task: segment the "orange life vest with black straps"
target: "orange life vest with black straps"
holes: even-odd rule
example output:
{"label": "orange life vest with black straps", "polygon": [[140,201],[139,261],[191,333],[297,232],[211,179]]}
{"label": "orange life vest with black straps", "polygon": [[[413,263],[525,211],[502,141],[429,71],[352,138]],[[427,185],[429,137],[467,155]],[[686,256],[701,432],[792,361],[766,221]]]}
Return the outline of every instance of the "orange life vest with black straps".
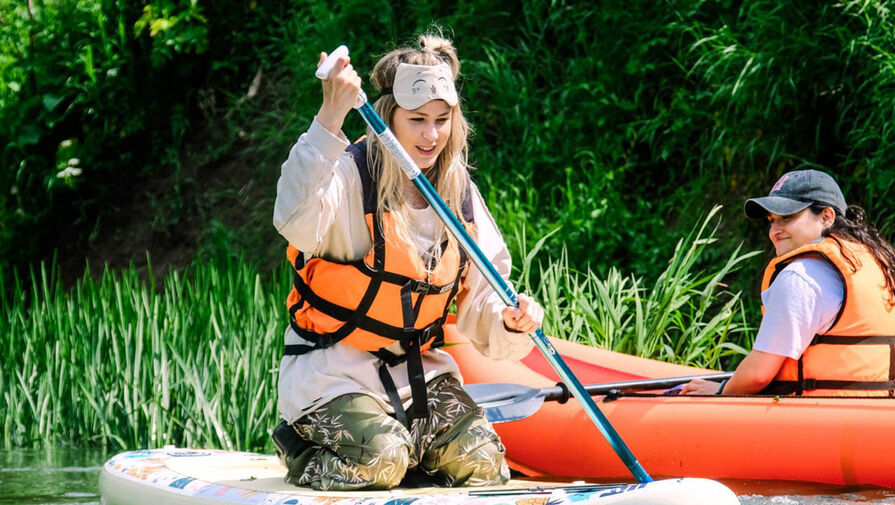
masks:
{"label": "orange life vest with black straps", "polygon": [[836,396],[892,396],[895,389],[895,312],[884,274],[874,257],[863,244],[852,242],[830,235],[819,242],[808,244],[772,260],[763,274],[762,291],[768,288],[782,269],[798,258],[811,257],[824,259],[834,266],[841,276],[844,286],[843,303],[831,327],[823,334],[816,335],[809,346],[798,360],[787,358],[774,380],[763,393]]}
{"label": "orange life vest with black straps", "polygon": [[[294,270],[293,287],[287,299],[291,327],[300,336],[313,344],[285,345],[284,355],[298,355],[339,344],[348,345],[373,354],[383,360],[379,373],[399,420],[407,424],[395,387],[386,367],[406,361],[413,399],[413,417],[427,417],[425,383],[420,354],[430,348],[443,345],[443,326],[450,307],[459,290],[468,263],[466,254],[451,235],[441,246],[441,255],[433,265],[426,265],[418,253],[416,245],[400,239],[395,232],[392,217],[386,212],[381,221],[376,217],[377,197],[375,182],[367,165],[366,142],[347,147],[356,162],[361,181],[366,223],[371,234],[372,247],[365,257],[356,261],[342,262],[307,256],[290,244],[286,254]],[[468,222],[473,222],[471,192],[467,190],[462,207],[463,218]],[[384,349],[399,341],[405,354],[397,355]]]}

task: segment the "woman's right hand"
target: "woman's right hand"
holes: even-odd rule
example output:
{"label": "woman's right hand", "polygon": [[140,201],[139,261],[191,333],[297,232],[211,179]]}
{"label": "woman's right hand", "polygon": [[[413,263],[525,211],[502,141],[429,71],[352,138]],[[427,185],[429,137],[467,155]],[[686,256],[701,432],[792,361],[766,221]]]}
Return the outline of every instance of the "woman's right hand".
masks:
{"label": "woman's right hand", "polygon": [[[357,73],[350,64],[350,57],[339,57],[331,70],[327,79],[322,81],[323,91],[323,102],[317,115],[317,121],[334,135],[338,136],[345,118],[356,102],[361,86],[361,80]],[[326,53],[321,53],[318,66],[326,59]]]}

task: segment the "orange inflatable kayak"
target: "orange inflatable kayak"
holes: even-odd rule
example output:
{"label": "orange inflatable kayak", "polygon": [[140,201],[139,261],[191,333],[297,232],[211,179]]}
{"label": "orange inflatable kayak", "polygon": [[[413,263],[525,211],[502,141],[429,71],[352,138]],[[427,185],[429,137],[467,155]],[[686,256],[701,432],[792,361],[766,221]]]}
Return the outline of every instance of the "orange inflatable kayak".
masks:
{"label": "orange inflatable kayak", "polygon": [[[895,488],[895,398],[853,398],[678,396],[623,396],[610,400],[600,395],[594,399],[647,472],[654,477],[704,477],[718,479],[777,480],[817,482],[845,485],[874,485]],[[565,403],[545,402],[531,417],[494,425],[506,445],[510,467],[533,477],[559,476],[614,480],[631,478],[630,473],[574,398]],[[608,351],[556,339],[550,340],[582,384],[697,375],[712,371],[671,364]],[[484,357],[451,325],[446,326],[447,351],[457,360],[466,383],[512,383],[541,388],[555,385],[559,378],[536,348],[522,361],[495,361]]]}

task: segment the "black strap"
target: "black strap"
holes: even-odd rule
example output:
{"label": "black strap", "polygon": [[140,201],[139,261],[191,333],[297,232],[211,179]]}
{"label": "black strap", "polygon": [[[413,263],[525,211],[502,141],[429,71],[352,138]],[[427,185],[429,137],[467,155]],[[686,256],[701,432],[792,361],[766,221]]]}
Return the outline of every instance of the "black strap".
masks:
{"label": "black strap", "polygon": [[[314,346],[300,345],[287,345],[284,349],[284,355],[300,355],[314,350],[328,347],[333,345],[346,337],[358,327],[366,329],[371,326],[371,322],[379,322],[367,317],[367,313],[375,299],[382,281],[381,276],[372,275],[364,295],[356,309],[352,310],[335,304],[316,295],[296,271],[293,284],[300,296],[301,301],[290,308],[290,324],[293,330],[304,339],[314,343]],[[294,314],[305,300],[315,308],[330,316],[346,322],[335,332],[325,334],[319,334],[300,327],[295,321]],[[373,219],[374,253],[374,267],[379,271],[383,270],[385,262],[385,244],[378,221]],[[382,323],[378,323],[383,326],[389,326]]]}
{"label": "black strap", "polygon": [[895,336],[853,336],[831,335],[815,335],[810,345],[889,345],[890,363],[888,381],[821,380],[804,377],[804,357],[800,357],[797,362],[797,380],[791,381],[774,380],[763,390],[761,394],[791,394],[802,395],[804,391],[809,391],[817,389],[834,389],[867,391],[874,390],[889,390],[889,396],[895,396]]}
{"label": "black strap", "polygon": [[804,367],[803,356],[800,356],[797,362],[797,382],[796,380],[797,388],[795,394],[801,396],[805,389],[814,389],[812,388],[805,388],[806,385],[804,377]]}
{"label": "black strap", "polygon": [[815,335],[810,345],[826,344],[829,345],[891,345],[895,344],[895,336],[852,336],[830,335]]}
{"label": "black strap", "polygon": [[408,377],[411,388],[412,404],[411,403],[412,417],[415,419],[427,419],[429,415],[427,401],[427,392],[420,348],[423,342],[428,341],[429,337],[429,330],[421,334],[419,339],[411,340],[406,350]]}
{"label": "black strap", "polygon": [[302,251],[298,251],[295,261],[293,265],[295,271],[299,271],[300,270],[304,267],[306,262],[305,261],[304,253]]}
{"label": "black strap", "polygon": [[395,412],[395,419],[410,430],[411,427],[408,422],[407,416],[393,380],[388,370],[388,363],[384,360],[378,370],[379,376],[389,398],[389,400]]}
{"label": "black strap", "polygon": [[[390,374],[384,381],[382,367],[393,367],[405,362],[407,363],[408,382],[410,386],[412,399],[410,419],[428,419],[427,392],[424,370],[421,357],[421,347],[428,342],[432,342],[429,347],[434,348],[444,346],[443,320],[439,319],[422,330],[416,330],[415,337],[402,340],[401,344],[405,354],[397,355],[385,349],[369,352],[384,362],[380,367],[380,378],[396,413],[404,411]],[[410,428],[405,421],[406,426]]]}
{"label": "black strap", "polygon": [[795,393],[799,391],[809,391],[819,389],[833,389],[866,391],[895,389],[895,380],[881,381],[860,381],[838,380],[819,380],[808,378],[801,381],[772,381],[770,385],[761,392],[761,394],[788,394]]}
{"label": "black strap", "polygon": [[413,285],[412,290],[415,292],[425,294],[442,294],[449,291],[453,286],[453,282],[442,285],[437,285],[392,272],[381,271],[377,272],[369,267],[363,260],[361,260],[349,263],[362,273],[369,276],[380,275],[383,282],[400,286],[403,286],[409,283]]}
{"label": "black strap", "polygon": [[[889,346],[890,362],[889,373],[888,378],[890,382],[895,382],[895,343],[890,343]],[[889,389],[889,396],[895,398],[895,388]]]}

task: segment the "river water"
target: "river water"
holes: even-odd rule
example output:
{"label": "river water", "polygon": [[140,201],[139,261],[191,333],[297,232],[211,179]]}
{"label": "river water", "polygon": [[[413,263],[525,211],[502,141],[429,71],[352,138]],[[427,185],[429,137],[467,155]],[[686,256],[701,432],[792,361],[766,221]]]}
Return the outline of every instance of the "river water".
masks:
{"label": "river water", "polygon": [[[103,462],[112,455],[102,451],[57,448],[50,450],[20,449],[0,452],[0,505],[34,505],[99,504],[98,478]],[[864,489],[860,490],[849,490],[832,487],[794,484],[790,485],[761,483],[724,482],[739,495],[742,505],[845,505],[874,503],[883,504],[895,504],[895,490]]]}

